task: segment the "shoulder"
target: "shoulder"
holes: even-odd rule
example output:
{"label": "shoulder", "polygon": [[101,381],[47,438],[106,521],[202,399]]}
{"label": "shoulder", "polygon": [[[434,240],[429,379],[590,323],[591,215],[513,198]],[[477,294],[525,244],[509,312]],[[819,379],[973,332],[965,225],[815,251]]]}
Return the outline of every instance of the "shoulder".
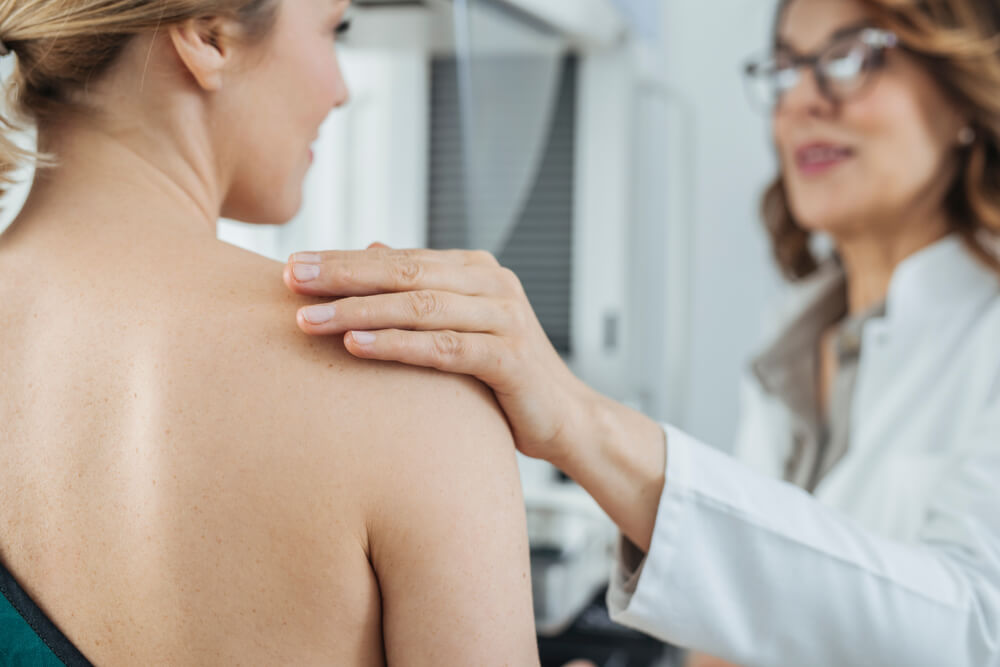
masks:
{"label": "shoulder", "polygon": [[455,475],[471,480],[501,465],[516,474],[514,447],[506,421],[491,392],[474,379],[396,364],[355,359],[347,353],[339,336],[324,338],[306,336],[296,327],[296,309],[315,300],[288,293],[281,279],[282,264],[241,251],[223,249],[224,266],[212,280],[216,287],[203,291],[208,302],[198,309],[211,314],[200,330],[212,343],[201,347],[189,340],[189,347],[197,349],[206,378],[228,397],[217,404],[223,418],[240,430],[262,434],[255,446],[264,449],[264,458],[282,457],[276,463],[321,486],[340,484],[342,488],[358,486],[358,498],[366,497],[374,504],[364,511],[376,511],[375,503],[392,502],[397,490]]}
{"label": "shoulder", "polygon": [[367,424],[376,432],[382,424],[405,420],[412,426],[419,424],[428,429],[449,428],[460,422],[479,423],[484,419],[493,425],[505,422],[491,392],[475,379],[400,364],[357,359],[347,352],[341,336],[319,337],[305,335],[296,324],[296,312],[301,306],[323,301],[290,293],[282,281],[283,264],[239,251],[234,260],[230,279],[222,283],[218,293],[209,297],[218,301],[214,320],[229,362],[237,361],[240,368],[255,375],[257,380],[276,379],[281,383],[269,383],[265,389],[281,396],[296,396],[304,402],[310,397],[336,397],[341,405],[352,405],[358,418],[382,413],[378,420]]}

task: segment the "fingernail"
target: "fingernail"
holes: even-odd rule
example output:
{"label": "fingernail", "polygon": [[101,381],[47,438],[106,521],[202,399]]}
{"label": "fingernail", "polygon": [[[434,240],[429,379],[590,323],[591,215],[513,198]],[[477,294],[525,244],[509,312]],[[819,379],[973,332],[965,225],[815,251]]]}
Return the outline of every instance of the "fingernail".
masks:
{"label": "fingernail", "polygon": [[309,264],[319,264],[323,261],[321,255],[313,253],[297,253],[292,256],[292,261],[296,263]]}
{"label": "fingernail", "polygon": [[303,317],[308,323],[316,325],[327,323],[332,320],[335,314],[335,307],[331,305],[319,305],[317,306],[307,307],[302,310]]}
{"label": "fingernail", "polygon": [[298,282],[308,282],[317,278],[320,274],[320,266],[313,264],[303,264],[295,263],[292,268],[293,275]]}
{"label": "fingernail", "polygon": [[362,346],[374,343],[376,339],[376,335],[369,332],[352,332],[352,337],[355,343]]}

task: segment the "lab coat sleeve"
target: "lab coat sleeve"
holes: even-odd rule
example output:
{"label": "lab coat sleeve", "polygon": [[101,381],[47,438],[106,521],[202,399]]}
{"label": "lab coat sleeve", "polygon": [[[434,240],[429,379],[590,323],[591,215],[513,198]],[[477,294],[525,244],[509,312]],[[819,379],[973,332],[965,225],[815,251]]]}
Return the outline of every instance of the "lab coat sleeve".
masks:
{"label": "lab coat sleeve", "polygon": [[903,544],[872,534],[846,516],[827,507],[799,488],[760,474],[674,428],[667,427],[666,481],[648,556],[623,539],[607,600],[613,620],[679,646],[699,650],[748,666],[821,666],[1000,667],[1000,418],[976,426],[964,454],[939,487],[917,543]]}

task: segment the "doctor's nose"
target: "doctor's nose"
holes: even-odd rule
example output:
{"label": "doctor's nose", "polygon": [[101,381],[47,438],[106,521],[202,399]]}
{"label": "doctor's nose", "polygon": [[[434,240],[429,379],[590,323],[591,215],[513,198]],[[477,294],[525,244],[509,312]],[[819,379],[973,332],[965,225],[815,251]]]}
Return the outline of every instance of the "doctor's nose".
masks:
{"label": "doctor's nose", "polygon": [[835,108],[835,104],[824,94],[816,73],[810,68],[801,68],[797,83],[782,94],[775,108],[775,113],[779,115],[800,116],[821,116],[831,113]]}

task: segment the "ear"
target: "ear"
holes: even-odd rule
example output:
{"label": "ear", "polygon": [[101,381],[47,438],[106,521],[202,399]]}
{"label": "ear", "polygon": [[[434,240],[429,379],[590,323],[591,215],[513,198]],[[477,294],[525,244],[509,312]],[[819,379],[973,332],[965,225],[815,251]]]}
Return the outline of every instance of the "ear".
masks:
{"label": "ear", "polygon": [[216,91],[221,88],[225,71],[229,62],[233,57],[233,44],[228,38],[227,26],[223,19],[214,18],[192,19],[170,27],[169,36],[179,57],[200,87],[206,91]]}

